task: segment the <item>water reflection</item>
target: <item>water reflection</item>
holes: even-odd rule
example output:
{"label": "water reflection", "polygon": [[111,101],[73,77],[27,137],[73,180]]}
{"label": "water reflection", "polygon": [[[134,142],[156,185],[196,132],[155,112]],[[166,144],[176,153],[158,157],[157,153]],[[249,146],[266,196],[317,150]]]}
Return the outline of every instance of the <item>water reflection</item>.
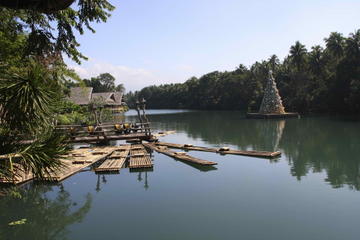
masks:
{"label": "water reflection", "polygon": [[173,130],[186,133],[190,138],[197,139],[201,139],[208,142],[209,144],[218,145],[228,144],[235,145],[240,149],[245,150],[250,149],[272,151],[278,150],[282,151],[286,159],[290,165],[290,173],[299,180],[310,172],[326,172],[327,177],[324,180],[336,188],[346,185],[353,189],[360,190],[360,160],[359,156],[360,142],[360,124],[356,121],[341,121],[339,118],[333,119],[325,117],[281,120],[264,120],[246,119],[243,114],[236,112],[192,112],[166,115],[151,115],[150,119],[155,129],[166,130]]}
{"label": "water reflection", "polygon": [[[15,191],[20,191],[20,195],[14,194],[8,194],[0,199],[0,239],[67,239],[68,232],[67,227],[75,223],[82,221],[91,208],[92,203],[92,199],[90,194],[86,196],[85,203],[79,207],[62,185],[56,186],[52,186],[44,184],[35,184],[31,183],[24,187]],[[9,226],[8,224],[19,219],[26,219],[26,223],[22,225]]]}
{"label": "water reflection", "polygon": [[[95,187],[96,192],[100,192],[101,190],[101,184],[106,184],[107,182],[106,178],[104,174],[97,174],[97,176],[96,189]],[[101,181],[100,179],[101,177]]]}
{"label": "water reflection", "polygon": [[132,173],[137,173],[137,181],[139,182],[143,182],[144,184],[144,186],[143,186],[145,190],[148,190],[150,186],[149,184],[148,175],[149,172],[153,172],[153,168],[141,168],[139,169],[130,169],[128,170]]}

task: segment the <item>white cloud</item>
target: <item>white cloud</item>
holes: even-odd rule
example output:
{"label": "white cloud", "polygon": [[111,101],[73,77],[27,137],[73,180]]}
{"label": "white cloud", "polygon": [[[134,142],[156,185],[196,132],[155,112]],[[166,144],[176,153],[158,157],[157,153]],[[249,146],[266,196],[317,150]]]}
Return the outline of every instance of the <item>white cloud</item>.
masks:
{"label": "white cloud", "polygon": [[81,78],[89,78],[97,76],[102,73],[109,73],[114,76],[116,80],[115,83],[118,84],[123,83],[127,91],[139,90],[144,87],[155,84],[160,84],[159,77],[152,71],[140,68],[133,68],[126,66],[120,65],[116,65],[106,62],[102,62],[95,59],[90,59],[82,65],[69,65],[69,67],[75,70],[79,74]]}

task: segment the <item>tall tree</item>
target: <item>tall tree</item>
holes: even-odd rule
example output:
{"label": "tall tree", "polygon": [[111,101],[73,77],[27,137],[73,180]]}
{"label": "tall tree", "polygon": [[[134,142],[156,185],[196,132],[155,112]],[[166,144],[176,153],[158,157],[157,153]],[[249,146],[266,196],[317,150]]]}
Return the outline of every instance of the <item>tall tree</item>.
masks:
{"label": "tall tree", "polygon": [[118,84],[115,89],[115,91],[123,93],[125,92],[125,89],[124,84],[120,83],[122,84]]}
{"label": "tall tree", "polygon": [[332,55],[338,59],[339,59],[343,56],[344,52],[344,38],[341,33],[336,32],[332,32],[329,37],[324,39],[328,50]]}
{"label": "tall tree", "polygon": [[299,72],[301,68],[304,65],[306,58],[307,51],[305,47],[306,46],[302,44],[298,41],[296,41],[295,45],[291,46],[290,49],[290,56],[293,63],[296,67]]}
{"label": "tall tree", "polygon": [[115,78],[109,73],[103,73],[96,77],[92,77],[89,81],[88,79],[84,79],[85,85],[93,88],[93,92],[97,93],[100,92],[110,92],[115,91]]}

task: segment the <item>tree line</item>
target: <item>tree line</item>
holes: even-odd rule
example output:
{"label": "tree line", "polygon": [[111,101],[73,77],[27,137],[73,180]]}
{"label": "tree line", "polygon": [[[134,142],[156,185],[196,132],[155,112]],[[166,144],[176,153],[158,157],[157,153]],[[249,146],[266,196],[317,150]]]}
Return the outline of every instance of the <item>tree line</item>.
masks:
{"label": "tree line", "polygon": [[325,40],[325,46],[316,45],[308,49],[298,41],[291,47],[288,55],[281,62],[276,55],[272,55],[269,59],[257,62],[248,67],[241,64],[233,71],[216,71],[205,74],[199,78],[193,77],[183,83],[156,85],[146,87],[137,92],[129,92],[126,96],[129,106],[134,106],[136,100],[142,98],[147,99],[147,107],[163,109],[167,108],[176,109],[184,108],[188,109],[221,110],[236,110],[257,111],[260,105],[269,70],[273,71],[282,100],[286,110],[304,113],[339,113],[356,114],[360,113],[360,29],[344,37],[340,32],[332,32]]}

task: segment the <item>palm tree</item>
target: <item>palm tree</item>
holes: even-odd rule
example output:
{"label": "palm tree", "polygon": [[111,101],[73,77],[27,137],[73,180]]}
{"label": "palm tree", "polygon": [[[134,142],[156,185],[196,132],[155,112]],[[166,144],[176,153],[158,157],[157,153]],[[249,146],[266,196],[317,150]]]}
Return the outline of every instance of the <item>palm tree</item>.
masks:
{"label": "palm tree", "polygon": [[115,89],[118,93],[119,92],[124,93],[125,91],[125,89],[124,84],[120,83],[122,84],[117,85]]}
{"label": "palm tree", "polygon": [[312,47],[312,50],[309,55],[309,64],[310,68],[313,73],[317,74],[321,72],[323,67],[323,49],[321,46],[317,45]]}
{"label": "palm tree", "polygon": [[296,67],[298,71],[299,71],[301,67],[302,67],[306,60],[306,57],[307,51],[305,47],[306,46],[302,44],[298,41],[296,41],[295,45],[291,46],[290,49],[290,55],[292,63],[295,64]]}
{"label": "palm tree", "polygon": [[31,61],[29,65],[16,71],[13,69],[8,70],[0,69],[0,101],[1,105],[0,120],[0,155],[4,155],[0,162],[0,178],[8,178],[11,180],[17,174],[30,171],[38,177],[42,177],[46,174],[57,169],[62,166],[60,159],[62,155],[66,154],[69,150],[66,143],[64,142],[65,138],[54,130],[53,123],[54,103],[58,100],[59,96],[58,89],[60,89],[58,80],[53,72],[39,64]]}
{"label": "palm tree", "polygon": [[346,42],[345,51],[347,56],[355,60],[359,60],[360,58],[360,29],[352,33],[351,32],[349,36],[346,40]]}
{"label": "palm tree", "polygon": [[276,55],[275,54],[273,55],[268,59],[268,63],[271,70],[275,71],[280,64],[280,61]]}
{"label": "palm tree", "polygon": [[341,33],[336,32],[332,32],[329,37],[324,39],[326,44],[326,46],[329,51],[332,55],[338,59],[339,59],[343,56],[344,50],[344,38]]}

